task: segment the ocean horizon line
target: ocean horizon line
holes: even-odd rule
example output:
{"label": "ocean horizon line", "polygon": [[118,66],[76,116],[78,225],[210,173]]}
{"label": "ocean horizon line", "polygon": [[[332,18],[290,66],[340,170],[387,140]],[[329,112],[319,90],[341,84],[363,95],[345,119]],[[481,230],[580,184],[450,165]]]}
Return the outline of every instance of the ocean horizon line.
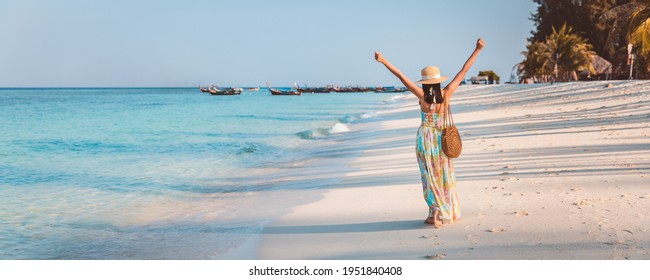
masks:
{"label": "ocean horizon line", "polygon": [[[27,86],[25,87],[0,87],[0,90],[22,90],[45,89],[182,89],[199,88],[196,86],[170,86],[166,87],[148,86],[78,86],[80,87],[72,86],[50,87],[45,86],[43,87],[36,86],[36,87]],[[248,88],[246,85],[242,88]]]}
{"label": "ocean horizon line", "polygon": [[[0,85],[0,90],[20,90],[43,89],[191,89],[198,88],[198,84],[197,86],[14,86],[10,86],[5,87]],[[359,85],[341,85],[335,84],[336,86],[345,87],[362,87],[371,88],[382,87],[386,88],[397,87],[402,87],[394,85],[381,86]],[[260,89],[267,88],[266,86],[255,85],[257,86],[226,86],[222,88],[228,88],[232,87],[237,88],[255,88],[259,87]],[[294,85],[282,85],[278,86],[272,86],[275,88],[291,88],[296,86]],[[311,87],[321,87],[330,86],[333,84],[329,84],[324,86],[308,86]],[[298,85],[302,87],[305,85]]]}

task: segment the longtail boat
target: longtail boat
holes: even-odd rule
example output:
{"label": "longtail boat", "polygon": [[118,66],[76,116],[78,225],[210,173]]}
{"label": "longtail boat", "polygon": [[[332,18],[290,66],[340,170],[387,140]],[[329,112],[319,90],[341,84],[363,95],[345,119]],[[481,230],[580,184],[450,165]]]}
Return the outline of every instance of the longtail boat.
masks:
{"label": "longtail boat", "polygon": [[338,92],[365,92],[369,91],[369,89],[364,87],[353,87],[350,86],[346,87],[335,87],[334,86],[333,91]]}
{"label": "longtail boat", "polygon": [[332,91],[332,88],[328,87],[302,87],[295,86],[297,87],[297,91],[307,93],[328,93]]}
{"label": "longtail boat", "polygon": [[300,91],[286,90],[286,91],[274,89],[270,87],[270,86],[267,82],[267,86],[270,91],[272,95],[289,95],[298,96],[302,94]]}
{"label": "longtail boat", "polygon": [[373,90],[377,93],[396,93],[403,92],[407,91],[407,88],[403,87],[380,87]]}
{"label": "longtail boat", "polygon": [[[239,95],[243,92],[243,88],[236,88],[232,87],[228,88],[217,88],[213,86],[212,88],[208,88],[207,91],[208,92],[212,95]],[[200,90],[203,91],[203,89]]]}

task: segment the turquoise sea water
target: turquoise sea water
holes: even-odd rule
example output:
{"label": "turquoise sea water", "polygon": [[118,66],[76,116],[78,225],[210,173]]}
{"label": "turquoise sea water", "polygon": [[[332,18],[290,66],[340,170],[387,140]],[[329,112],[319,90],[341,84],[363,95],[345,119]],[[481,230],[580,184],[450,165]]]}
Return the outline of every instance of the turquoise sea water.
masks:
{"label": "turquoise sea water", "polygon": [[0,254],[0,259],[182,259],[210,258],[234,246],[246,232],[259,230],[249,225],[259,222],[246,218],[247,209],[257,208],[244,198],[269,189],[296,188],[278,179],[281,171],[309,159],[327,156],[328,140],[350,133],[350,126],[372,118],[388,103],[401,98],[403,94],[350,93],[308,94],[301,96],[273,96],[265,89],[236,96],[210,96],[192,88],[119,89],[0,89]]}

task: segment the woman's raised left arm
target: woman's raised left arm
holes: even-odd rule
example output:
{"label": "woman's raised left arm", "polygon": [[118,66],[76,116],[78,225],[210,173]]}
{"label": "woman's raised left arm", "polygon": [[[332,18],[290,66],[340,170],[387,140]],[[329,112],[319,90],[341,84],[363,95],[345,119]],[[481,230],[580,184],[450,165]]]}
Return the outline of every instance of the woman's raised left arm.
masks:
{"label": "woman's raised left arm", "polygon": [[476,58],[484,46],[486,42],[482,39],[480,37],[477,41],[475,50],[473,52],[465,63],[462,68],[445,88],[445,94],[450,98],[460,84],[460,83],[465,76],[467,72],[473,64]]}

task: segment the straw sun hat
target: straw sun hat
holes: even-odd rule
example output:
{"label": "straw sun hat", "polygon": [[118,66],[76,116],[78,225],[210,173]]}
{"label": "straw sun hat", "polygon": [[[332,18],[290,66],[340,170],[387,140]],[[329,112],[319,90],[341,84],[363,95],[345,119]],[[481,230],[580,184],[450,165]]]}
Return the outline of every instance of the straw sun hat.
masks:
{"label": "straw sun hat", "polygon": [[441,77],[439,68],[435,66],[428,66],[421,70],[422,79],[416,82],[416,83],[421,84],[436,84],[441,83],[448,79],[448,77],[446,76],[442,76]]}

